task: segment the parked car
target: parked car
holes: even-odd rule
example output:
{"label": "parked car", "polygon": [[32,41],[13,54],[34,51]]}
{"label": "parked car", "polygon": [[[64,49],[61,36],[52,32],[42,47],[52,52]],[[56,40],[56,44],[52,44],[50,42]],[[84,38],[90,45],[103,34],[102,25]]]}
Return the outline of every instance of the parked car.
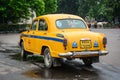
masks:
{"label": "parked car", "polygon": [[86,65],[90,65],[95,62],[99,62],[99,56],[105,55],[109,53],[108,52],[106,49],[107,39],[103,33],[97,33],[90,31],[87,25],[84,20],[80,17],[75,15],[65,14],[47,14],[49,15],[45,15],[37,17],[33,20],[32,24],[29,30],[22,32],[20,36],[21,55],[22,59],[25,60],[26,60],[28,55],[32,53],[33,54],[43,55],[44,57],[44,63],[46,68],[50,68],[57,62],[58,62],[57,60],[64,58],[69,59],[73,59],[77,58],[82,59],[85,64]]}

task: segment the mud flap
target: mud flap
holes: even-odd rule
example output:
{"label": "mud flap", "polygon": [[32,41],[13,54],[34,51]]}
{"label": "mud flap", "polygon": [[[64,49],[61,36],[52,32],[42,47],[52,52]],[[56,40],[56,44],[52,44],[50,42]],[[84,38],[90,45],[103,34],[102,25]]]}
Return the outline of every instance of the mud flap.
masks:
{"label": "mud flap", "polygon": [[55,59],[54,57],[53,62],[53,67],[56,67],[61,66],[61,62],[60,59]]}
{"label": "mud flap", "polygon": [[99,56],[95,57],[93,57],[92,60],[93,63],[95,63],[99,62]]}

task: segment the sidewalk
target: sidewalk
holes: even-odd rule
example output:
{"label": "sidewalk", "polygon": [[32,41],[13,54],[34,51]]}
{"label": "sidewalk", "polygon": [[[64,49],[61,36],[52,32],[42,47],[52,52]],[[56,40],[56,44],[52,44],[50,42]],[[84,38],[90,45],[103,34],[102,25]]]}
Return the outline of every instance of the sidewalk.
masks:
{"label": "sidewalk", "polygon": [[19,44],[18,46],[19,38],[20,34],[0,34],[0,52],[7,52],[5,51],[10,52],[18,52],[19,50]]}
{"label": "sidewalk", "polygon": [[12,45],[8,44],[0,44],[0,52],[11,52],[18,53],[20,50],[19,46]]}

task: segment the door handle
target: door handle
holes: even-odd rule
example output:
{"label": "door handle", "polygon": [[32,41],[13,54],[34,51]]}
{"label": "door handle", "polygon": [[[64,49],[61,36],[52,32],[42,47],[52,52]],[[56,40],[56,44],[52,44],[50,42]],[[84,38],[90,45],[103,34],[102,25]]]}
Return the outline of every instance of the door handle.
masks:
{"label": "door handle", "polygon": [[44,33],[45,36],[47,33]]}
{"label": "door handle", "polygon": [[34,34],[35,34],[35,32],[31,33]]}
{"label": "door handle", "polygon": [[28,40],[28,44],[31,44],[31,42],[32,41]]}
{"label": "door handle", "polygon": [[28,44],[31,44],[31,42],[28,42]]}

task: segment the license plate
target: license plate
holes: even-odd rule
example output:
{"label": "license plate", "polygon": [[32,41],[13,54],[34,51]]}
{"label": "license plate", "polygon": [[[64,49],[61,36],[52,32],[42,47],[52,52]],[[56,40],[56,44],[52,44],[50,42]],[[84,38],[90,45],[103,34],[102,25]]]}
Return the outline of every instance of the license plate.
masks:
{"label": "license plate", "polygon": [[91,47],[91,40],[80,40],[80,47],[84,49],[92,48]]}

